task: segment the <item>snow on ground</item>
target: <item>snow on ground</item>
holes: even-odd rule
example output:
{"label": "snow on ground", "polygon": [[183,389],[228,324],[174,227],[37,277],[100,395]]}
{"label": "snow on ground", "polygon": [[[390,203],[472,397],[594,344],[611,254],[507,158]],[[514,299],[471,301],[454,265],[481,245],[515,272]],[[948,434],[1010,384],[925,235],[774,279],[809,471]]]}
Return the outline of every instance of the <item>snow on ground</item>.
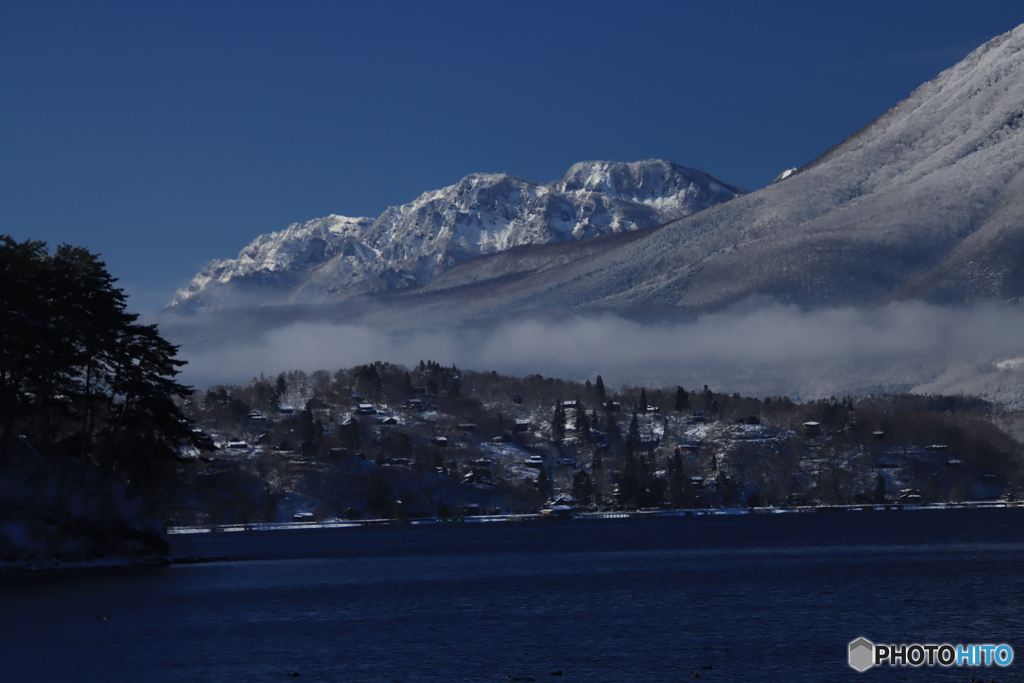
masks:
{"label": "snow on ground", "polygon": [[496,459],[499,464],[504,470],[507,479],[515,479],[536,481],[539,475],[539,469],[524,464],[533,454],[511,442],[497,443],[493,442],[485,446],[489,454]]}

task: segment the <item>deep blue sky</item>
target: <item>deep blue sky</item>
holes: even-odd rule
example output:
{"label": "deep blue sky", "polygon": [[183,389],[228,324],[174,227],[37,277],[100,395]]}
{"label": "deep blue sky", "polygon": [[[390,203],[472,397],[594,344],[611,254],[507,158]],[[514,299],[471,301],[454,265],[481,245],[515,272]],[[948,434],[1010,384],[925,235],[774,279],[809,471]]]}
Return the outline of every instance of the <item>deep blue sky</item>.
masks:
{"label": "deep blue sky", "polygon": [[60,2],[5,0],[0,12],[0,234],[85,246],[101,254],[138,311],[157,310],[211,258],[230,258],[257,235],[328,214],[372,216],[474,172],[507,172],[544,183],[558,178],[577,160],[664,158],[695,167],[748,190],[762,187],[784,169],[805,164],[880,114],[985,41],[1024,22],[1021,0],[803,2],[577,1],[515,2],[262,2],[258,1]]}

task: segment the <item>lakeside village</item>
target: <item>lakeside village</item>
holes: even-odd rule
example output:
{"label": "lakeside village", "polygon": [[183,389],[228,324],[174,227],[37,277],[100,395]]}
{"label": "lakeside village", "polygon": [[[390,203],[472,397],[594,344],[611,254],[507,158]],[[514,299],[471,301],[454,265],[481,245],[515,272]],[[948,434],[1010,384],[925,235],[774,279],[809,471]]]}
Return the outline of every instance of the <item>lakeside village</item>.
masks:
{"label": "lakeside village", "polygon": [[183,410],[217,445],[215,452],[189,452],[170,525],[181,527],[227,528],[269,523],[365,523],[369,520],[457,519],[489,515],[671,514],[670,510],[727,511],[854,505],[891,506],[1017,500],[1024,489],[1021,445],[1013,436],[1020,416],[976,398],[890,395],[796,403],[785,397],[752,398],[700,389],[605,388],[601,378],[581,384],[533,375],[516,378],[422,362],[412,370],[382,362],[339,371],[293,372],[194,393]]}
{"label": "lakeside village", "polygon": [[748,397],[702,388],[606,387],[600,375],[581,384],[533,375],[520,378],[426,363],[410,368],[380,362],[334,372],[295,372],[197,391],[177,382],[177,349],[126,309],[127,298],[95,254],[66,244],[50,252],[43,242],[0,236],[0,258],[16,285],[7,288],[0,361],[0,566],[25,567],[116,558],[159,561],[170,553],[165,527],[204,529],[276,524],[496,518],[500,515],[618,515],[679,511],[821,509],[842,505],[898,505],[1019,499],[1024,481],[1021,453],[1024,417],[976,398],[898,395],[832,399],[801,403],[783,397]]}

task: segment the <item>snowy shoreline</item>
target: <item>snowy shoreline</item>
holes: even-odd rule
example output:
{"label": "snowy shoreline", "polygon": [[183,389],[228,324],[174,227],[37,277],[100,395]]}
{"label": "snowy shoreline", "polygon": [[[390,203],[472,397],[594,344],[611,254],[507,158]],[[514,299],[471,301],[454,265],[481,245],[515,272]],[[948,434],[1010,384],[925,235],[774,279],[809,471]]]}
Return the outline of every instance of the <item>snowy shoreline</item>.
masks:
{"label": "snowy shoreline", "polygon": [[173,527],[166,530],[173,549],[167,556],[111,557],[80,561],[37,560],[22,562],[0,562],[0,576],[62,574],[88,570],[150,567],[259,559],[243,555],[230,555],[201,553],[190,547],[189,539],[237,538],[246,537],[257,541],[261,531],[273,533],[335,531],[343,529],[434,527],[467,525],[478,528],[482,524],[496,524],[527,527],[572,526],[579,522],[584,526],[615,520],[646,521],[667,521],[685,518],[736,518],[743,517],[763,519],[776,515],[791,517],[796,515],[837,514],[853,512],[894,512],[1015,509],[1024,507],[1024,502],[993,500],[960,503],[860,505],[625,511],[621,512],[579,512],[567,517],[554,518],[541,514],[468,516],[462,518],[440,519],[435,518],[402,520],[378,519],[374,520],[274,523],[210,527]]}
{"label": "snowy shoreline", "polygon": [[221,525],[210,527],[168,527],[168,534],[174,536],[180,535],[247,532],[354,528],[388,526],[412,526],[442,524],[512,523],[533,521],[570,520],[593,521],[597,520],[687,517],[754,516],[780,514],[793,514],[872,511],[926,511],[960,509],[987,509],[1024,507],[1024,501],[1010,501],[995,500],[958,503],[913,504],[861,504],[817,506],[651,510],[604,512],[575,512],[567,516],[557,517],[541,514],[481,515],[446,519],[437,518],[347,520],[328,520],[321,522],[262,523],[248,524]]}

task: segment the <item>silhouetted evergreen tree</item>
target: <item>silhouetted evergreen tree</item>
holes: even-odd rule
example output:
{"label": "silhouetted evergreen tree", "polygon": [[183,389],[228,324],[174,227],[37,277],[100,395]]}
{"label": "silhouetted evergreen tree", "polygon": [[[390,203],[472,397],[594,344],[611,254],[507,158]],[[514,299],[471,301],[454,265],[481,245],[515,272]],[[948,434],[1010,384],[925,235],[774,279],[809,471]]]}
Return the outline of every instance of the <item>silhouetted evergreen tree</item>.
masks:
{"label": "silhouetted evergreen tree", "polygon": [[546,467],[540,466],[536,483],[537,489],[540,494],[545,497],[549,495],[550,483],[549,475]]}
{"label": "silhouetted evergreen tree", "polygon": [[576,416],[576,428],[577,438],[582,442],[589,443],[591,439],[591,427],[590,420],[585,410],[577,403]]}
{"label": "silhouetted evergreen tree", "polygon": [[574,474],[572,481],[572,494],[574,501],[579,504],[587,505],[592,502],[592,483],[590,475],[586,471],[581,469]]}
{"label": "silhouetted evergreen tree", "polygon": [[632,415],[631,421],[628,430],[628,440],[634,447],[640,443],[640,432],[637,414],[635,411]]}
{"label": "silhouetted evergreen tree", "polygon": [[203,410],[219,422],[226,422],[237,428],[240,427],[251,408],[244,402],[228,393],[227,389],[222,386],[212,388],[205,393],[202,403]]}
{"label": "silhouetted evergreen tree", "polygon": [[16,436],[44,458],[52,454],[88,457],[109,471],[121,474],[138,494],[152,491],[174,472],[173,462],[182,447],[211,448],[212,442],[194,431],[175,402],[190,395],[192,391],[174,380],[184,362],[176,359],[177,349],[159,335],[156,326],[138,324],[138,316],[126,311],[126,298],[97,256],[80,247],[62,245],[50,256],[44,243],[36,241],[17,242],[7,236],[0,236],[0,458],[6,458]]}
{"label": "silhouetted evergreen tree", "polygon": [[621,436],[621,432],[614,412],[605,412],[605,421],[604,430],[608,435],[610,440],[618,440]]}
{"label": "silhouetted evergreen tree", "polygon": [[673,455],[670,461],[668,474],[669,478],[669,495],[670,501],[673,507],[682,507],[684,503],[684,485],[685,469],[683,463],[681,452],[677,450]]}
{"label": "silhouetted evergreen tree", "polygon": [[561,441],[565,437],[566,419],[565,410],[562,400],[556,402],[551,424],[552,438],[557,441]]}
{"label": "silhouetted evergreen tree", "polygon": [[622,470],[620,476],[618,502],[621,507],[630,508],[639,508],[642,494],[638,463],[634,455],[633,445],[627,439],[624,452]]}
{"label": "silhouetted evergreen tree", "polygon": [[317,431],[312,412],[308,409],[304,409],[299,413],[298,426],[298,434],[301,441],[310,441],[314,439],[318,436]]}
{"label": "silhouetted evergreen tree", "polygon": [[376,396],[379,392],[381,388],[382,382],[377,366],[373,363],[356,367],[353,372],[355,380],[355,387],[357,391],[368,396]]}
{"label": "silhouetted evergreen tree", "polygon": [[678,386],[676,391],[674,408],[676,412],[684,412],[690,410],[690,404],[688,394],[682,386]]}

